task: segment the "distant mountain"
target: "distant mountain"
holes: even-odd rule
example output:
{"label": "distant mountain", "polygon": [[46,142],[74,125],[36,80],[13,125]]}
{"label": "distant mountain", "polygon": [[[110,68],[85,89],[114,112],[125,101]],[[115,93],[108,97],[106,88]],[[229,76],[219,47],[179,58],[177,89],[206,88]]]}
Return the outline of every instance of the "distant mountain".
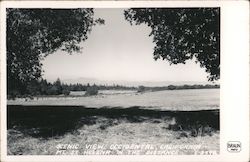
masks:
{"label": "distant mountain", "polygon": [[177,85],[182,85],[186,84],[188,85],[199,84],[203,85],[208,84],[213,84],[208,82],[203,82],[185,81],[180,82],[170,81],[134,81],[116,80],[101,80],[93,78],[79,78],[77,79],[68,79],[60,80],[64,83],[71,84],[81,83],[82,84],[88,84],[88,83],[92,85],[92,84],[103,85],[115,85],[132,86],[139,86],[141,85],[151,87],[156,86],[160,86]]}

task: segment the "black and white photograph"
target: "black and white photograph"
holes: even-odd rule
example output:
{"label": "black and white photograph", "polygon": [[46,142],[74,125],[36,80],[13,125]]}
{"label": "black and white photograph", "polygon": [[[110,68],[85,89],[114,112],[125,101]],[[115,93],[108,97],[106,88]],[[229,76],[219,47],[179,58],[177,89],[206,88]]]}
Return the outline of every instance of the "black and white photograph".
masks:
{"label": "black and white photograph", "polygon": [[161,155],[200,154],[206,152],[210,154],[219,154],[219,95],[220,87],[219,83],[220,73],[220,8],[97,8],[61,9],[41,8],[37,9],[7,8],[7,93],[8,101],[7,106],[8,132],[8,155],[54,155],[63,154],[98,155]]}
{"label": "black and white photograph", "polygon": [[5,15],[6,19],[6,106],[6,148],[7,156],[39,155],[107,156],[112,155],[155,155],[159,156],[178,155],[203,155],[218,156],[221,152],[221,77],[221,7],[132,7],[74,7],[60,8],[61,7],[6,7]]}

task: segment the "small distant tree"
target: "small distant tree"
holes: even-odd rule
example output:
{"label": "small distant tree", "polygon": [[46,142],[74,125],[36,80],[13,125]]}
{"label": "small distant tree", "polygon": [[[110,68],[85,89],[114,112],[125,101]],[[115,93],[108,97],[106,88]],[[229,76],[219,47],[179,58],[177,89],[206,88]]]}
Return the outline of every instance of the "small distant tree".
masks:
{"label": "small distant tree", "polygon": [[98,93],[98,87],[94,86],[91,86],[87,87],[87,89],[85,95],[90,96],[99,94]]}
{"label": "small distant tree", "polygon": [[27,86],[27,95],[36,96],[41,94],[40,83],[39,81],[32,81],[34,82],[30,82]]}
{"label": "small distant tree", "polygon": [[53,85],[49,87],[48,92],[49,95],[58,95],[58,90],[56,86],[54,85]]}
{"label": "small distant tree", "polygon": [[68,96],[70,93],[71,92],[67,89],[63,89],[62,94],[65,94],[63,95]]}
{"label": "small distant tree", "polygon": [[145,86],[139,86],[138,89],[137,93],[138,91],[140,93],[145,91],[146,90]]}
{"label": "small distant tree", "polygon": [[176,88],[177,87],[173,85],[169,85],[168,88],[170,90],[175,90]]}
{"label": "small distant tree", "polygon": [[54,85],[56,88],[57,89],[56,94],[62,94],[63,89],[62,86],[60,79],[58,78],[54,83]]}
{"label": "small distant tree", "polygon": [[48,89],[49,85],[45,79],[42,79],[39,85],[40,85],[40,93],[43,95],[47,95],[48,93]]}

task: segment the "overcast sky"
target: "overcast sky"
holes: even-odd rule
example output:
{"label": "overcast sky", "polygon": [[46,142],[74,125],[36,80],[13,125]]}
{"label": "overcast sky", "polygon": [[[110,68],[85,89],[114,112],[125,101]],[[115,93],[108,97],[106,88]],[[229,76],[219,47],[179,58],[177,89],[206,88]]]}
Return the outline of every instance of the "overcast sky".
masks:
{"label": "overcast sky", "polygon": [[205,69],[200,68],[199,64],[195,64],[194,61],[188,61],[187,64],[171,65],[171,67],[167,61],[157,60],[156,62],[153,58],[153,49],[154,45],[152,41],[152,37],[148,36],[151,29],[145,25],[131,26],[124,18],[123,9],[95,9],[95,16],[105,19],[105,25],[98,25],[94,27],[87,40],[80,44],[83,48],[81,53],[75,53],[72,55],[66,54],[65,52],[59,51],[46,57],[44,61],[43,60],[44,78],[50,80],[54,80],[59,77],[61,79],[95,78],[101,80],[115,80],[138,81],[190,81],[205,82],[207,81]]}

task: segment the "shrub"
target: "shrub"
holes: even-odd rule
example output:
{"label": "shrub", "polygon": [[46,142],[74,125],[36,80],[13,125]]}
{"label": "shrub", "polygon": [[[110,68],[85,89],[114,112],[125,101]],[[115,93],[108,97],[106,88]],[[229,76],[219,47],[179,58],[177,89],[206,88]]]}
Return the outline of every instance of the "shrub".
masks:
{"label": "shrub", "polygon": [[68,96],[70,93],[70,91],[65,89],[61,91],[63,92],[62,93],[66,96]]}
{"label": "shrub", "polygon": [[168,88],[169,90],[173,90],[176,89],[176,86],[172,85],[169,85]]}
{"label": "shrub", "polygon": [[93,95],[97,95],[98,93],[98,88],[95,86],[90,86],[92,87],[87,87],[85,95],[89,96]]}
{"label": "shrub", "polygon": [[147,89],[143,86],[139,86],[138,89],[137,93],[138,91],[140,93],[145,91]]}

